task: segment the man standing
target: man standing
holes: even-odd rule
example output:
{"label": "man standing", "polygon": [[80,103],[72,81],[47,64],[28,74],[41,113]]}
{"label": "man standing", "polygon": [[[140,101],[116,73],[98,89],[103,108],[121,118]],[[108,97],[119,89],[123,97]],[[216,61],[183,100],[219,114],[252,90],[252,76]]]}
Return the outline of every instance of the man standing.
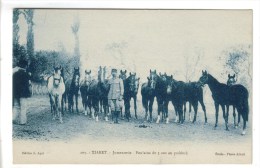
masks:
{"label": "man standing", "polygon": [[31,97],[31,85],[30,76],[28,72],[26,72],[26,69],[28,65],[28,63],[25,59],[21,59],[18,64],[18,68],[14,68],[13,77],[13,122],[19,124],[23,125],[26,124],[27,120],[27,106],[28,98]]}
{"label": "man standing", "polygon": [[118,124],[118,119],[120,112],[120,107],[122,103],[121,103],[123,98],[124,88],[122,79],[120,79],[117,75],[117,69],[112,69],[111,71],[112,77],[113,78],[109,80],[110,89],[109,90],[108,96],[108,100],[111,110],[114,119],[116,120],[113,122]]}

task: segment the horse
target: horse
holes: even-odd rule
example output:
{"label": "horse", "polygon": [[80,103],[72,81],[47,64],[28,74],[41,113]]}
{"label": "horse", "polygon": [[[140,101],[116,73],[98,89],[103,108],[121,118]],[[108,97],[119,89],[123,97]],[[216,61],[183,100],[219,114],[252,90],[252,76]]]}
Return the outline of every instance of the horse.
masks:
{"label": "horse", "polygon": [[165,117],[166,119],[166,123],[170,122],[169,121],[168,116],[166,116],[166,111],[168,111],[168,102],[169,102],[166,91],[167,91],[166,85],[166,81],[156,73],[156,70],[152,71],[151,69],[150,72],[150,77],[149,75],[150,80],[154,83],[155,87],[155,95],[157,100],[158,110],[158,114],[156,122],[158,124],[160,122],[161,116],[160,116],[162,111],[162,119],[163,121]]}
{"label": "horse", "polygon": [[246,127],[246,123],[248,120],[249,109],[248,100],[248,90],[243,86],[238,84],[230,86],[229,86],[225,84],[221,83],[211,75],[206,72],[208,71],[202,71],[202,75],[199,79],[199,82],[201,86],[208,84],[209,87],[212,93],[212,96],[214,101],[216,113],[216,117],[215,128],[216,128],[218,123],[218,119],[219,105],[221,106],[223,113],[223,117],[225,121],[226,130],[230,130],[228,128],[228,118],[229,114],[228,113],[228,108],[227,111],[227,115],[225,112],[225,106],[233,105],[237,109],[238,113],[242,115],[243,121],[243,128],[242,135],[245,135],[246,131],[245,132]]}
{"label": "horse", "polygon": [[54,71],[53,75],[48,78],[47,85],[48,90],[50,99],[51,109],[52,110],[53,108],[53,113],[52,111],[53,116],[53,120],[55,120],[58,116],[60,123],[63,123],[61,111],[61,107],[62,95],[64,94],[65,90],[65,85],[62,77],[61,76],[61,67],[54,67]]}
{"label": "horse", "polygon": [[165,112],[166,112],[166,119],[167,117],[166,123],[169,123],[168,114],[168,105],[169,101],[171,101],[174,107],[176,115],[176,123],[177,121],[182,124],[184,122],[183,113],[183,107],[185,100],[185,83],[182,81],[178,81],[174,79],[173,78],[172,74],[170,77],[166,74],[164,74],[163,77],[166,82],[166,87],[167,99],[168,99],[166,103],[165,108],[167,108]]}
{"label": "horse", "polygon": [[[127,77],[127,70],[122,71],[124,70],[120,70],[119,78],[123,80],[124,85],[125,85],[125,81]],[[123,120],[124,118],[123,111],[123,107],[120,107],[120,115]]]}
{"label": "horse", "polygon": [[133,75],[130,71],[129,76],[126,80],[125,78],[124,87],[124,91],[123,96],[125,108],[125,111],[126,119],[129,121],[131,117],[130,110],[130,102],[133,97],[134,103],[135,117],[137,120],[137,95],[139,87],[139,80],[141,79],[136,77],[136,73],[133,73]]}
{"label": "horse", "polygon": [[86,69],[85,71],[85,75],[83,80],[80,84],[80,90],[82,99],[82,103],[84,110],[84,114],[87,115],[88,115],[87,109],[89,109],[90,112],[91,110],[91,103],[88,101],[90,100],[88,96],[89,92],[89,88],[92,81],[91,76],[91,70],[87,71]]}
{"label": "horse", "polygon": [[[227,85],[230,86],[235,85],[237,81],[235,74],[232,76],[229,74],[228,75]],[[236,123],[236,111],[235,113],[236,109],[234,105],[233,108],[233,113],[234,123],[234,127],[237,128],[240,122],[241,115],[239,113],[238,116],[238,123]],[[229,107],[227,107],[228,109],[229,111]]]}
{"label": "horse", "polygon": [[74,98],[75,96],[75,100],[76,112],[79,113],[78,106],[79,89],[80,85],[79,87],[80,76],[80,72],[79,68],[74,68],[74,71],[72,79],[68,92],[68,108],[71,113],[74,113]]}
{"label": "horse", "polygon": [[[142,84],[141,88],[142,102],[143,107],[145,110],[145,119],[149,121],[150,122],[152,122],[152,114],[154,99],[156,95],[155,92],[155,80],[150,78],[151,77],[147,77],[147,82]],[[148,109],[149,111],[149,115],[150,119],[148,119]]]}
{"label": "horse", "polygon": [[100,105],[101,104],[102,104],[101,109],[103,108],[104,113],[105,117],[105,121],[108,121],[108,114],[109,110],[108,99],[108,95],[110,87],[108,79],[106,79],[106,74],[107,70],[105,66],[104,68],[103,66],[102,77],[100,81],[98,81],[99,98]]}
{"label": "horse", "polygon": [[[185,83],[184,96],[184,119],[185,121],[186,111],[186,102],[189,102],[191,107],[192,104],[194,111],[194,117],[192,122],[194,123],[196,120],[198,108],[198,101],[201,104],[204,114],[205,123],[207,123],[207,118],[205,105],[203,99],[203,90],[201,86],[199,86],[197,82],[187,82],[189,83]],[[191,122],[191,108],[190,106],[189,115],[189,119]]]}

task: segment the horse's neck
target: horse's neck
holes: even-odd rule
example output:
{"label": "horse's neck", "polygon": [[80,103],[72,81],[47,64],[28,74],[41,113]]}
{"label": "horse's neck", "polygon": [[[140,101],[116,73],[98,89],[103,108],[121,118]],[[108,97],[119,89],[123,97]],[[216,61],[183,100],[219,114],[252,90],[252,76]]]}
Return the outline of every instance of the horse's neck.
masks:
{"label": "horse's neck", "polygon": [[214,92],[218,91],[218,88],[220,84],[220,82],[211,75],[208,75],[208,85],[211,91]]}

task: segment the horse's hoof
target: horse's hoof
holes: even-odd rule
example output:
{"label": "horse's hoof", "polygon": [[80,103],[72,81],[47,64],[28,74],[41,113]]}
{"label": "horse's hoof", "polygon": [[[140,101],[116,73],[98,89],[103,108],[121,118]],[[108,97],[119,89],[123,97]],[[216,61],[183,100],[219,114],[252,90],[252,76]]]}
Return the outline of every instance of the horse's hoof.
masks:
{"label": "horse's hoof", "polygon": [[239,128],[237,127],[239,126],[235,125],[235,129]]}
{"label": "horse's hoof", "polygon": [[243,130],[241,134],[241,135],[245,135],[246,133],[247,132]]}
{"label": "horse's hoof", "polygon": [[196,121],[194,120],[192,122],[194,125]]}

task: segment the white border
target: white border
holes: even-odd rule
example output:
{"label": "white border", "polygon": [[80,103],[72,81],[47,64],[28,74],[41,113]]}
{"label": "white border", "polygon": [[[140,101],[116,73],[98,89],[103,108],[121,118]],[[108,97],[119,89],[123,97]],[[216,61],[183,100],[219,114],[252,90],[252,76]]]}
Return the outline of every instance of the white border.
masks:
{"label": "white border", "polygon": [[[1,134],[2,140],[1,141],[2,155],[0,159],[0,167],[3,166],[4,168],[15,167],[71,167],[75,167],[75,165],[12,165],[12,124],[10,124],[12,120],[12,94],[10,94],[12,89],[12,13],[12,9],[16,7],[23,8],[117,8],[126,9],[130,8],[139,9],[253,9],[253,22],[254,24],[253,39],[253,111],[254,115],[253,120],[253,165],[232,165],[237,168],[244,167],[260,167],[259,156],[260,142],[259,135],[260,131],[259,122],[260,117],[259,116],[260,111],[259,108],[259,89],[260,85],[259,80],[259,62],[260,64],[259,55],[260,57],[259,48],[259,29],[260,31],[259,22],[260,18],[259,17],[260,2],[256,0],[254,1],[245,0],[219,1],[214,0],[186,1],[110,1],[89,1],[49,0],[42,1],[36,0],[25,1],[17,0],[3,0],[1,6],[1,67],[1,76],[1,89],[1,105],[1,119],[0,123],[1,125]],[[209,165],[183,165],[185,167],[208,167]],[[156,165],[126,165],[126,167],[130,166],[145,167],[153,167]],[[231,165],[210,165],[210,166],[215,167],[223,166],[224,167],[230,167]],[[120,167],[123,165],[105,165],[109,167]],[[101,166],[103,165],[87,165],[91,167]],[[86,165],[76,165],[78,167],[85,167]],[[169,167],[173,165],[164,165],[162,166]]]}

